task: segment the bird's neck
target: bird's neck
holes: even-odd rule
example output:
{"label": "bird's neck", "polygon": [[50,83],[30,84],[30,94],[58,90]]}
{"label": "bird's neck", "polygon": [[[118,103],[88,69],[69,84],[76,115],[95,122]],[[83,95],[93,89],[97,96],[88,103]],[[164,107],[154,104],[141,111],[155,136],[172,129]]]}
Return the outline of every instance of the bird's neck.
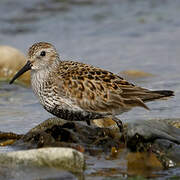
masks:
{"label": "bird's neck", "polygon": [[37,70],[39,71],[33,70],[31,72],[31,85],[33,90],[36,95],[39,95],[40,92],[43,86],[43,85],[47,80],[50,73],[48,70],[44,69],[42,70]]}
{"label": "bird's neck", "polygon": [[53,82],[52,80],[54,72],[55,72],[58,67],[60,63],[60,61],[56,60],[58,61],[54,61],[52,65],[43,69],[35,70],[31,70],[31,82],[32,88],[35,94],[41,98],[41,94],[44,90],[47,87],[45,86],[49,86],[49,82]]}
{"label": "bird's neck", "polygon": [[54,60],[52,64],[45,67],[41,69],[35,70],[31,70],[31,80],[33,84],[33,81],[38,81],[36,82],[40,83],[48,79],[58,67],[61,61],[59,60]]}

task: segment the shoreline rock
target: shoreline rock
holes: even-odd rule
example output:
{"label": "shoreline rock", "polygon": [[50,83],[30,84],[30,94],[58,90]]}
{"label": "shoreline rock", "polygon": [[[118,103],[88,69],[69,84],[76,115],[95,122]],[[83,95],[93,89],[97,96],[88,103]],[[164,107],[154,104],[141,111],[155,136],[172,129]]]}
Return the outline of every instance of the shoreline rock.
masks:
{"label": "shoreline rock", "polygon": [[6,166],[9,168],[13,168],[17,166],[42,167],[53,168],[70,171],[70,172],[75,173],[81,173],[84,171],[85,167],[85,161],[84,156],[82,153],[70,148],[39,148],[41,149],[36,149],[17,151],[4,153],[0,153],[0,167],[4,167]]}
{"label": "shoreline rock", "polygon": [[[26,59],[23,53],[21,53],[18,49],[8,46],[2,46],[1,44],[0,49],[0,81],[9,81],[20,68],[26,63]],[[16,82],[23,85],[30,86],[30,72],[27,72],[19,78]]]}
{"label": "shoreline rock", "polygon": [[[126,173],[130,175],[135,175],[139,174],[145,176],[150,174],[157,170],[157,171],[180,166],[180,158],[176,158],[180,156],[180,129],[178,129],[180,123],[180,119],[160,119],[144,120],[124,124],[124,130],[121,134],[115,123],[113,123],[111,119],[101,119],[100,122],[94,122],[94,125],[89,126],[84,122],[73,122],[54,117],[43,122],[38,125],[25,134],[18,136],[17,141],[10,147],[15,149],[13,150],[32,149],[36,149],[24,152],[35,151],[41,150],[36,148],[46,149],[44,147],[58,147],[66,149],[71,148],[83,153],[85,155],[88,166],[90,168],[91,159],[99,160],[99,156],[102,162],[106,164],[108,160],[114,160],[119,163],[122,161],[126,162]],[[29,164],[29,159],[24,158],[23,161]],[[9,135],[9,133],[3,133],[2,137]],[[0,157],[0,164],[3,165],[3,161],[1,161],[1,155]],[[139,162],[142,166],[136,166]],[[16,140],[16,136],[13,136]],[[12,166],[11,162],[9,165]],[[99,126],[98,128],[95,124]],[[15,162],[20,162],[16,160]],[[19,153],[20,157],[21,153]],[[98,169],[94,171],[98,171]]]}

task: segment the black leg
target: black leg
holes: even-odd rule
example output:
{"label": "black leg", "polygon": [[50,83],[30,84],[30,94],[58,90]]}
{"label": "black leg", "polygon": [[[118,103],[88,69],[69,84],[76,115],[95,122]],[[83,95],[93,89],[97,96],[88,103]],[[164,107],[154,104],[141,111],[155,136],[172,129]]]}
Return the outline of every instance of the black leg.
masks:
{"label": "black leg", "polygon": [[86,121],[87,125],[91,126],[89,125],[91,125],[91,121],[89,119],[87,120]]}
{"label": "black leg", "polygon": [[123,132],[123,124],[121,120],[115,117],[112,117],[112,120],[115,121],[121,133]]}

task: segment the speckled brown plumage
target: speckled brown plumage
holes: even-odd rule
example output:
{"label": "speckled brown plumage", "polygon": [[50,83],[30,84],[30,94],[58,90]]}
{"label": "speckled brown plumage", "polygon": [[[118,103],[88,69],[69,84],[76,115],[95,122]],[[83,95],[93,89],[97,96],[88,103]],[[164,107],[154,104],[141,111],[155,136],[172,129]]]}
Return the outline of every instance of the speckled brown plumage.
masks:
{"label": "speckled brown plumage", "polygon": [[[85,64],[77,62],[69,61],[62,61],[54,73],[58,75],[57,81],[63,81],[63,85],[61,86],[61,90],[64,90],[65,96],[73,99],[78,105],[78,106],[87,111],[103,113],[108,114],[118,114],[122,111],[126,111],[135,106],[140,106],[144,107],[148,109],[141,99],[138,98],[138,95],[142,95],[142,94],[146,95],[147,90],[139,88],[120,77],[119,76],[105,70],[98,68]],[[58,84],[58,82],[55,83]]]}
{"label": "speckled brown plumage", "polygon": [[41,103],[47,111],[59,117],[69,120],[88,120],[111,115],[114,116],[129,110],[135,106],[139,106],[148,109],[144,102],[174,95],[172,91],[151,91],[147,89],[136,86],[133,84],[128,82],[119,76],[106,70],[82,63],[71,61],[61,61],[55,48],[51,44],[43,42],[34,44],[29,50],[28,55],[29,60],[25,66],[21,69],[19,74],[14,77],[11,83],[26,70],[31,68],[31,77],[32,87],[35,93],[39,98]]}

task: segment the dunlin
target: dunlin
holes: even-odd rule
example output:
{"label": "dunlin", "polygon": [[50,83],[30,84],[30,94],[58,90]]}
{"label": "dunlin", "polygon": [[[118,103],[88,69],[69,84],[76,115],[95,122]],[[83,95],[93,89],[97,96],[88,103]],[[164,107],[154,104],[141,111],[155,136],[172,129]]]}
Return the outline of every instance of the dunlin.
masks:
{"label": "dunlin", "polygon": [[52,44],[45,42],[38,42],[31,46],[28,52],[28,60],[24,67],[16,74],[10,82],[10,84],[26,71],[31,70],[31,82],[34,93],[36,94],[44,108],[49,112],[56,116],[67,120],[76,121],[76,120],[85,121],[89,124],[90,120],[101,118],[108,116],[112,116],[117,123],[119,122],[115,116],[127,111],[128,111],[134,107],[139,106],[148,109],[144,102],[152,101],[173,95],[173,91],[165,90],[153,91],[140,87],[128,82],[119,76],[109,71],[79,62],[69,61],[62,61],[60,58],[58,53]]}

